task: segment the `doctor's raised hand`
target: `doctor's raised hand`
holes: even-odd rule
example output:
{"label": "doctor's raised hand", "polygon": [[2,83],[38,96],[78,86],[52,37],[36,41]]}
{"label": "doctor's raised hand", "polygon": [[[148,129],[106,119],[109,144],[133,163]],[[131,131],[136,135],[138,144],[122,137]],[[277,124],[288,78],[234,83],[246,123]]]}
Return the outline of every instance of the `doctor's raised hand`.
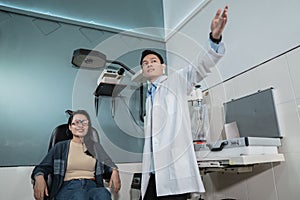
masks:
{"label": "doctor's raised hand", "polygon": [[221,40],[222,33],[224,29],[227,22],[228,16],[227,18],[228,10],[228,5],[226,5],[223,11],[223,13],[221,8],[219,9],[218,10],[216,14],[211,23],[211,37],[216,40]]}

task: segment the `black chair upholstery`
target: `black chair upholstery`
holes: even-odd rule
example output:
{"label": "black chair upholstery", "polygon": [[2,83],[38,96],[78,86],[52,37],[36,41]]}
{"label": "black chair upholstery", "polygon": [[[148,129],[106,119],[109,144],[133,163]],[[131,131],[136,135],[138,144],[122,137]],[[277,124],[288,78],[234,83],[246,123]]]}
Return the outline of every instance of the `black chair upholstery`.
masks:
{"label": "black chair upholstery", "polygon": [[[49,144],[48,151],[57,143],[61,141],[68,140],[73,138],[73,136],[70,130],[69,129],[69,125],[67,124],[62,124],[58,126],[52,131],[52,132]],[[99,147],[100,151],[104,151],[104,150],[100,144],[100,141],[99,136],[97,131],[93,126],[90,131],[90,132],[86,145],[89,148],[94,143],[99,143],[98,147]],[[111,176],[111,173],[104,173],[103,175],[103,179],[108,182]],[[93,156],[98,157],[96,152],[90,152]],[[47,182],[50,184],[51,182],[51,177],[50,175]]]}
{"label": "black chair upholstery", "polygon": [[[68,140],[73,138],[73,136],[70,130],[69,129],[69,125],[67,124],[62,124],[58,126],[52,131],[51,137],[49,143],[48,151],[57,143],[61,141]],[[99,147],[100,145],[100,141],[98,133],[96,129],[92,127],[86,144],[88,148],[89,149],[88,145],[89,146],[92,146],[94,142],[95,143],[99,143]],[[50,188],[52,181],[53,178],[51,173],[49,175],[46,179],[48,187],[49,188]],[[111,173],[104,173],[103,176],[104,181],[109,182],[111,175]],[[97,157],[95,150],[94,149],[92,155]],[[45,200],[48,200],[47,196],[46,198],[45,196]]]}
{"label": "black chair upholstery", "polygon": [[[72,134],[69,129],[68,124],[62,124],[58,126],[52,131],[52,132],[49,144],[48,151],[58,142],[61,141],[72,139]],[[99,143],[100,141],[98,133],[96,129],[92,127],[91,130],[90,139],[93,141],[91,142]]]}
{"label": "black chair upholstery", "polygon": [[68,124],[64,124],[57,126],[53,131],[51,135],[51,136],[49,144],[48,151],[54,146],[57,142],[66,140],[71,139],[72,139],[73,136],[72,135],[68,128]]}

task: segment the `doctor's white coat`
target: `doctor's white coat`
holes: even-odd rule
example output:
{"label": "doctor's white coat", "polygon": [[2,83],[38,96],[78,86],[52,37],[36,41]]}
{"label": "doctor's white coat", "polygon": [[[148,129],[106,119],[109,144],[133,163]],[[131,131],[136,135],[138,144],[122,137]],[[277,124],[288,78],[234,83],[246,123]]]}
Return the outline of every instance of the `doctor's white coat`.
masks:
{"label": "doctor's white coat", "polygon": [[[193,147],[190,118],[189,114],[187,97],[191,92],[195,84],[199,83],[210,71],[211,67],[215,66],[222,56],[222,54],[217,54],[213,49],[209,49],[206,54],[199,56],[196,64],[187,66],[167,76],[163,76],[159,80],[152,106],[150,96],[146,99],[145,140],[142,165],[142,178],[141,189],[142,197],[144,197],[148,184],[149,178],[151,155],[151,141],[152,141],[153,155],[157,193],[158,196],[172,195],[177,194],[197,192],[205,192],[205,190],[200,176],[195,154]],[[151,138],[152,131],[152,139]]]}

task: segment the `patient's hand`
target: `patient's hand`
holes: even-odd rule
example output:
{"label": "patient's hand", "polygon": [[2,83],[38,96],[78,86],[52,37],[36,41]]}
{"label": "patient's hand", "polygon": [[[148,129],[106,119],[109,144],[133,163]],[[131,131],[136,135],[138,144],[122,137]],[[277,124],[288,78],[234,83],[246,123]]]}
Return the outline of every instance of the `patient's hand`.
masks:
{"label": "patient's hand", "polygon": [[113,169],[109,184],[109,186],[111,189],[113,185],[114,187],[114,192],[116,193],[120,190],[121,186],[121,183],[118,170],[117,169]]}
{"label": "patient's hand", "polygon": [[34,198],[37,200],[42,200],[44,199],[44,195],[48,196],[49,195],[48,192],[47,185],[45,180],[43,176],[44,175],[39,175],[35,177],[34,194]]}

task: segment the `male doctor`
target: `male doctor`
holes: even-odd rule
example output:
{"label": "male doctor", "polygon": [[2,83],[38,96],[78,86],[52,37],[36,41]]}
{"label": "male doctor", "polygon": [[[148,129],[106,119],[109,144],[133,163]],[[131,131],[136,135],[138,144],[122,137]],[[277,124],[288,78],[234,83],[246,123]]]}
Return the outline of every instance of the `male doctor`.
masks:
{"label": "male doctor", "polygon": [[210,69],[220,60],[224,53],[224,45],[221,41],[222,37],[222,33],[227,21],[228,5],[223,9],[219,9],[212,21],[209,37],[210,47],[205,55],[198,58],[196,65],[190,65],[175,72],[168,76],[164,76],[164,70],[166,66],[161,55],[154,51],[150,50],[146,50],[142,52],[140,63],[142,67],[143,75],[148,81],[148,89],[146,101],[145,140],[142,165],[142,177],[141,196],[143,200],[186,200],[189,193],[199,192],[201,193],[205,191],[199,172],[192,141],[191,126],[188,107],[188,96],[191,92],[195,84],[199,83],[210,71]]}

